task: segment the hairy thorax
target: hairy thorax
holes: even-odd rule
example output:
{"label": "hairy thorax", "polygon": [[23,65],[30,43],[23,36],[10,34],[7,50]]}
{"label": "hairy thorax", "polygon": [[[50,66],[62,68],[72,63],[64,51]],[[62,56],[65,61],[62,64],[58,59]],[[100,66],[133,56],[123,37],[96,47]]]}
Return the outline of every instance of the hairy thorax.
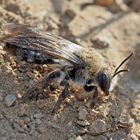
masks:
{"label": "hairy thorax", "polygon": [[90,76],[93,75],[97,74],[99,71],[108,70],[108,68],[106,62],[104,60],[103,56],[98,52],[94,49],[92,48],[84,48],[82,51],[78,52],[75,53],[85,62],[86,66],[86,69],[87,73],[86,71],[87,75],[89,73]]}

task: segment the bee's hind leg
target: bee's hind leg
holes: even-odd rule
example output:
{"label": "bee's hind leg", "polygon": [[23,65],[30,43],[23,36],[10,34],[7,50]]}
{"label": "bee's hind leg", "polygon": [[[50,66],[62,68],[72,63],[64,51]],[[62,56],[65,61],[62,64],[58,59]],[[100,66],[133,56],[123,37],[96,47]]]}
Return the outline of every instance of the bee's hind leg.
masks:
{"label": "bee's hind leg", "polygon": [[38,96],[43,93],[44,88],[47,88],[49,85],[50,87],[50,85],[54,79],[60,78],[61,74],[61,70],[57,69],[59,70],[56,70],[51,72],[45,77],[40,81],[36,83],[36,85],[32,87],[28,90],[27,91],[21,98],[21,101],[24,102],[28,100],[35,99],[33,98],[37,99]]}
{"label": "bee's hind leg", "polygon": [[58,100],[55,105],[52,111],[52,114],[58,113],[57,112],[60,108],[60,106],[65,99],[70,95],[69,87],[69,83],[67,79],[65,79],[60,83],[63,87],[64,85],[64,88],[61,94],[59,95]]}

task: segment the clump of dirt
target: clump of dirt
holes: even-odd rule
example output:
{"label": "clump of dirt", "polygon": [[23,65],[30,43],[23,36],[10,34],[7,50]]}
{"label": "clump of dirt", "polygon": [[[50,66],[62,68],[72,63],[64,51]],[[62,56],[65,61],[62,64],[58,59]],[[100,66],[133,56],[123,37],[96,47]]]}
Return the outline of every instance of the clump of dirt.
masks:
{"label": "clump of dirt", "polygon": [[97,51],[103,55],[106,62],[115,69],[130,52],[134,52],[133,57],[125,67],[131,70],[129,72],[119,76],[119,79],[117,85],[108,97],[103,97],[102,101],[97,101],[96,105],[92,110],[87,101],[80,101],[72,95],[63,103],[61,112],[54,116],[51,113],[60,92],[56,89],[49,97],[41,99],[40,98],[36,101],[29,101],[25,103],[21,103],[18,99],[27,89],[33,86],[40,79],[53,69],[51,66],[24,62],[11,55],[3,49],[5,45],[3,42],[0,42],[0,131],[0,139],[2,140],[6,139],[9,140],[22,139],[26,140],[30,139],[53,140],[92,140],[97,139],[101,140],[114,139],[112,140],[119,139],[136,140],[140,139],[140,85],[139,87],[140,77],[139,69],[140,65],[139,61],[140,55],[140,43],[139,39],[140,35],[140,14],[132,10],[134,6],[127,2],[128,6],[125,10],[121,8],[114,12],[107,7],[93,4],[82,8],[80,7],[87,2],[91,2],[90,0],[86,1],[54,0],[42,0],[38,1],[34,0],[30,1],[24,0],[23,1],[17,0],[2,0],[0,3],[0,37],[5,36],[1,25],[8,23],[20,23],[32,25],[44,30],[44,31],[59,35],[85,47],[94,47]]}

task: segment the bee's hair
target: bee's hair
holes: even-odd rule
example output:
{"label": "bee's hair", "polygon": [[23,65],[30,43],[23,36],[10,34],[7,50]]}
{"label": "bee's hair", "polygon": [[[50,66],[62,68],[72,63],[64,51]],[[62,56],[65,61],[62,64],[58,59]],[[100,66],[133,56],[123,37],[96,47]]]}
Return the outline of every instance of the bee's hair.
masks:
{"label": "bee's hair", "polygon": [[130,59],[133,54],[133,52],[131,52],[130,55],[125,58],[115,70],[113,75],[112,78],[119,74],[119,73],[124,72],[128,72],[129,70],[128,69],[124,69],[120,70],[118,69],[129,59]]}

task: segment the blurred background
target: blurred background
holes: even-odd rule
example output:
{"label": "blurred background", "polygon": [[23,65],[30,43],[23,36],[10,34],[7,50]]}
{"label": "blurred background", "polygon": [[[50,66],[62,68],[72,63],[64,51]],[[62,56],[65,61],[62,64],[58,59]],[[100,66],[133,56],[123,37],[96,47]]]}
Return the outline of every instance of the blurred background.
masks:
{"label": "blurred background", "polygon": [[119,76],[119,81],[109,97],[105,98],[99,99],[95,108],[91,109],[87,101],[81,101],[72,94],[71,97],[64,102],[63,108],[57,116],[52,116],[51,111],[57,99],[60,92],[59,90],[52,91],[53,93],[48,99],[40,99],[22,104],[16,99],[23,94],[26,89],[33,86],[37,81],[53,69],[47,65],[31,64],[21,61],[14,57],[6,53],[3,49],[5,44],[0,41],[0,131],[0,140],[32,140],[30,139],[39,140],[113,140],[136,140],[140,139],[140,58],[140,0],[37,0],[0,0],[0,37],[4,37],[4,32],[2,29],[2,25],[9,23],[19,23],[36,26],[40,29],[63,37],[84,47],[92,47],[102,54],[107,63],[112,67],[112,71],[120,64],[122,60],[132,52],[134,52],[133,56],[125,66],[130,70],[129,72]]}

